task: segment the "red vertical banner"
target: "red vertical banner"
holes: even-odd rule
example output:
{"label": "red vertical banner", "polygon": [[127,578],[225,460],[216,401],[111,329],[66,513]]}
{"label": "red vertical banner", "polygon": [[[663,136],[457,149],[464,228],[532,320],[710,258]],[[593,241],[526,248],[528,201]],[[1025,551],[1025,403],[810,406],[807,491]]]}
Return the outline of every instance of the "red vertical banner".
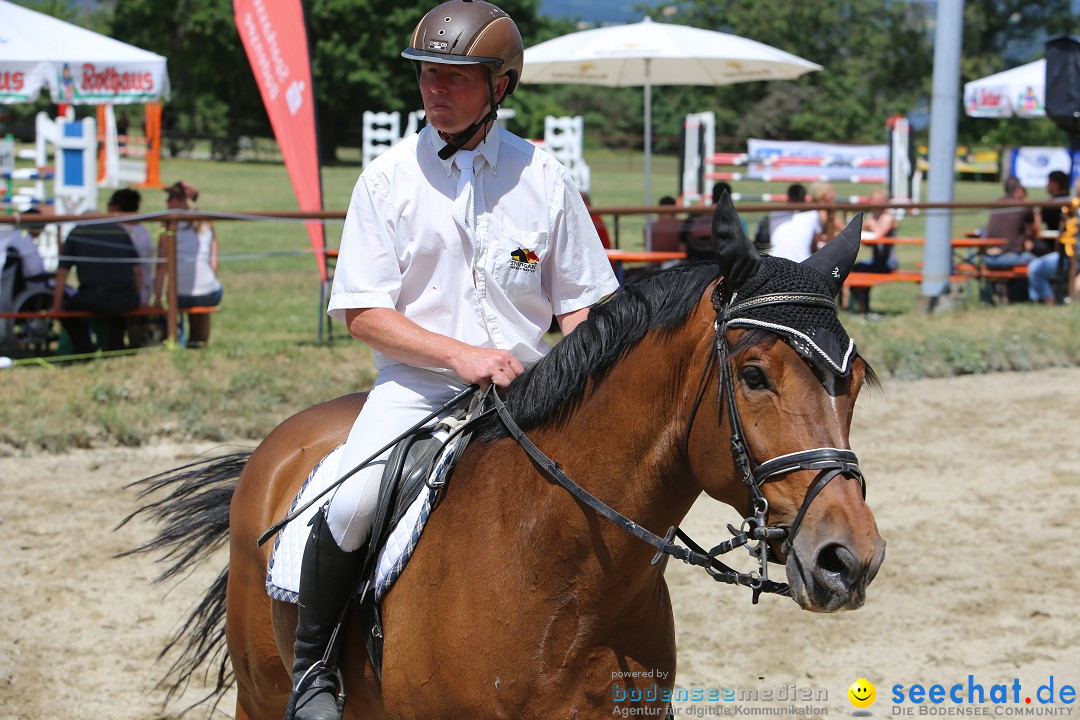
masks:
{"label": "red vertical banner", "polygon": [[[301,211],[322,211],[322,195],[313,92],[306,28],[301,0],[233,0],[235,20],[280,149]],[[321,222],[308,222],[306,226],[323,282],[327,280],[324,227]]]}

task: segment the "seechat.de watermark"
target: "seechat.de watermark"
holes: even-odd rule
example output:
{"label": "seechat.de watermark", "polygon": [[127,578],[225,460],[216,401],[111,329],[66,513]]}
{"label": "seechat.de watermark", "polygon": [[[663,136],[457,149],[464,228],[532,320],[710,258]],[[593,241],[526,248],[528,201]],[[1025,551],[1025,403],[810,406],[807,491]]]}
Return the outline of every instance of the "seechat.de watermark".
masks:
{"label": "seechat.de watermark", "polygon": [[992,716],[1005,717],[1028,716],[1072,716],[1076,701],[1076,687],[1050,675],[1049,680],[1033,687],[1029,684],[1026,688],[1017,677],[1007,682],[986,683],[969,674],[966,681],[951,683],[934,683],[896,684],[891,686],[892,716]]}

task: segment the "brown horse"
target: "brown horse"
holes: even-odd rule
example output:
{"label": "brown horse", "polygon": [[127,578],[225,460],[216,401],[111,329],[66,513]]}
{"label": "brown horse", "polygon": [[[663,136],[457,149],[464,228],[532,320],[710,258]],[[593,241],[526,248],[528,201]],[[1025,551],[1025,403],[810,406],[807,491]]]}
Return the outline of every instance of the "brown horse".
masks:
{"label": "brown horse", "polygon": [[[856,398],[871,373],[838,322],[833,300],[858,251],[858,227],[850,228],[804,264],[760,256],[744,234],[728,199],[713,215],[717,262],[679,267],[629,284],[508,388],[504,398],[517,425],[580,486],[646,531],[660,535],[679,523],[701,493],[750,513],[744,527],[775,560],[785,565],[792,599],[809,611],[859,608],[885,553],[847,437]],[[374,676],[356,618],[348,625],[341,658],[349,718],[533,718],[610,716],[620,704],[619,691],[659,686],[659,707],[676,674],[675,632],[663,565],[652,562],[656,550],[545,477],[497,418],[491,418],[464,454],[407,567],[382,604],[384,659],[381,683]],[[237,718],[280,719],[289,694],[296,606],[271,600],[264,587],[270,549],[255,540],[285,514],[312,466],[345,439],[365,397],[357,393],[306,410],[281,423],[251,454],[207,461],[159,476],[153,485],[176,490],[153,508],[174,523],[156,544],[188,547],[173,570],[180,570],[228,533],[230,564],[191,621],[186,673],[214,652],[222,617],[238,693]],[[231,512],[223,519],[223,498],[231,495]],[[761,584],[759,577],[741,576],[742,584]]]}

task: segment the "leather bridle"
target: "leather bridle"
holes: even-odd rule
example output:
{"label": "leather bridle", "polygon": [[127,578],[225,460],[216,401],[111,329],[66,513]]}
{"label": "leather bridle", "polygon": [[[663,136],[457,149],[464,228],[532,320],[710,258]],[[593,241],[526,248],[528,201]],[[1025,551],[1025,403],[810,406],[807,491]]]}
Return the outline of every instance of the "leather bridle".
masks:
{"label": "leather bridle", "polygon": [[[723,299],[722,282],[717,284],[711,299],[715,312],[713,349],[703,375],[687,426],[686,447],[713,357],[718,365],[717,406],[726,406],[731,434],[730,445],[734,463],[749,494],[748,512],[738,533],[730,524],[729,529],[741,544],[746,544],[749,554],[758,561],[758,573],[744,574],[749,582],[738,582],[754,589],[754,603],[762,591],[789,595],[790,589],[785,585],[779,587],[768,579],[768,542],[783,539],[785,552],[790,551],[802,521],[811,503],[830,481],[841,475],[856,478],[865,498],[865,481],[854,452],[847,449],[828,447],[809,449],[786,454],[758,463],[750,452],[735,397],[735,387],[730,346],[726,336],[730,321],[761,307],[772,305],[807,305],[836,309],[833,298],[819,293],[779,293],[760,295],[736,303],[734,294],[725,303]],[[799,470],[816,470],[820,474],[808,491],[791,525],[767,525],[769,504],[762,490],[764,484]]]}
{"label": "leather bridle", "polygon": [[[690,433],[714,360],[718,367],[718,408],[724,408],[724,387],[728,388],[726,405],[731,431],[730,447],[735,464],[749,493],[749,510],[740,528],[728,527],[733,537],[706,551],[679,528],[673,525],[662,538],[629,519],[594,496],[571,479],[529,439],[513,419],[496,391],[490,393],[497,412],[508,432],[519,444],[542,473],[601,515],[633,535],[658,548],[651,564],[658,564],[666,555],[703,568],[718,582],[747,586],[753,590],[752,600],[756,604],[762,592],[790,596],[790,586],[768,579],[768,542],[782,540],[786,551],[790,549],[805,513],[814,499],[831,480],[841,475],[857,479],[865,498],[865,482],[856,456],[851,450],[828,447],[805,450],[786,454],[758,464],[749,450],[736,402],[730,347],[726,337],[729,322],[741,314],[766,305],[795,304],[835,307],[832,297],[814,293],[787,293],[759,295],[737,303],[733,295],[724,302],[721,281],[711,297],[716,316],[714,324],[715,336],[688,419],[685,442],[688,449]],[[761,485],[798,470],[816,470],[821,474],[809,489],[795,518],[789,526],[767,524],[768,503]],[[717,557],[743,546],[758,562],[757,572],[740,572],[721,562]]]}

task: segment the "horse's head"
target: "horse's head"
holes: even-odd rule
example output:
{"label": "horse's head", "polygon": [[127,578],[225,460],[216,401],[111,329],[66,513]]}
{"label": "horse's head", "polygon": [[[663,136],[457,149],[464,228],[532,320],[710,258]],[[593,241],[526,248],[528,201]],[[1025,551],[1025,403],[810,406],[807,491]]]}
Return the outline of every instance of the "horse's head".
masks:
{"label": "horse's head", "polygon": [[[885,544],[864,498],[865,485],[848,441],[851,418],[860,388],[871,374],[838,319],[834,301],[859,251],[860,215],[838,237],[802,263],[761,255],[747,238],[726,193],[713,215],[713,231],[716,256],[723,278],[712,293],[712,310],[715,314],[717,371],[708,381],[722,384],[718,423],[704,422],[704,412],[691,424],[688,446],[692,471],[706,492],[739,508],[749,507],[746,525],[785,564],[793,598],[805,609],[825,612],[858,607],[865,601],[865,590],[883,561]],[[732,469],[744,482],[731,486]]]}

